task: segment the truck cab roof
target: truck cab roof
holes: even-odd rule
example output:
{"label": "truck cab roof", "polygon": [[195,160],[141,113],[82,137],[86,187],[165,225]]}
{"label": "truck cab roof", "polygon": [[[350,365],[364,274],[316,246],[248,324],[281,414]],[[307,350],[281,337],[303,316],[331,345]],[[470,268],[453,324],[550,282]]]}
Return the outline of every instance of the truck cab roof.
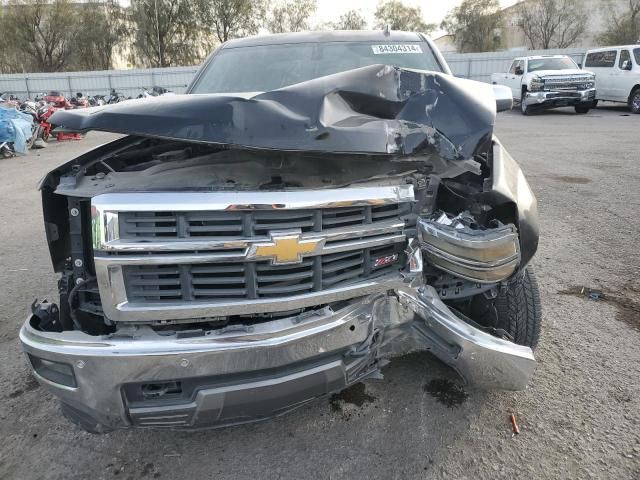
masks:
{"label": "truck cab roof", "polygon": [[422,34],[413,32],[395,31],[384,32],[383,30],[369,31],[354,31],[346,30],[344,31],[333,31],[299,32],[263,35],[254,36],[230,40],[224,43],[221,48],[229,48],[255,46],[306,43],[345,42],[396,42],[400,41],[407,42],[419,42],[427,40]]}

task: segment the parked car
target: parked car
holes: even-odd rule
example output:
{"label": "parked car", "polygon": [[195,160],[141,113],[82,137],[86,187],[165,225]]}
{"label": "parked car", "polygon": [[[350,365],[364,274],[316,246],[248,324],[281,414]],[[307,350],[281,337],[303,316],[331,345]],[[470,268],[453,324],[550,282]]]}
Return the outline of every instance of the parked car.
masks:
{"label": "parked car", "polygon": [[513,61],[509,71],[505,73],[493,73],[491,79],[493,84],[507,85],[512,90],[513,98],[519,100],[522,114],[527,115],[533,110],[570,106],[574,106],[576,113],[584,114],[588,112],[596,95],[594,75],[579,69],[578,65],[569,57],[564,55],[552,55],[550,56],[538,56],[516,57]]}
{"label": "parked car", "polygon": [[60,303],[36,302],[19,335],[37,379],[61,400],[64,414],[91,432],[130,427],[186,428],[235,424],[273,417],[377,374],[387,358],[427,349],[479,388],[523,389],[533,373],[541,321],[540,300],[533,271],[527,267],[538,246],[537,202],[521,170],[493,133],[497,109],[509,108],[512,100],[497,102],[494,92],[506,89],[455,77],[434,44],[420,33],[363,31],[282,34],[232,40],[222,45],[199,70],[185,95],[162,96],[153,101],[122,102],[97,109],[58,111],[51,120],[69,131],[103,130],[127,135],[91,151],[48,173],[41,183],[47,237],[53,266],[59,277]]}
{"label": "parked car", "polygon": [[594,73],[596,77],[596,86],[597,90],[596,99],[593,106],[597,106],[598,101],[618,102],[627,104],[632,112],[636,114],[640,114],[640,45],[623,46],[594,49],[586,52],[583,63],[584,69]]}

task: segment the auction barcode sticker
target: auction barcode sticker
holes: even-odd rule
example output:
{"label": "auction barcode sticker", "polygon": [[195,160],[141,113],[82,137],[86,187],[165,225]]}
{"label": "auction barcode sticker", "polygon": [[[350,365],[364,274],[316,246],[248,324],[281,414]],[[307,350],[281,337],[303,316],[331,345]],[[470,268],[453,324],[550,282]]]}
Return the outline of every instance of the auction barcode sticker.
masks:
{"label": "auction barcode sticker", "polygon": [[399,54],[408,53],[423,53],[420,45],[416,44],[386,44],[384,45],[372,45],[372,49],[374,54],[394,54],[401,53]]}

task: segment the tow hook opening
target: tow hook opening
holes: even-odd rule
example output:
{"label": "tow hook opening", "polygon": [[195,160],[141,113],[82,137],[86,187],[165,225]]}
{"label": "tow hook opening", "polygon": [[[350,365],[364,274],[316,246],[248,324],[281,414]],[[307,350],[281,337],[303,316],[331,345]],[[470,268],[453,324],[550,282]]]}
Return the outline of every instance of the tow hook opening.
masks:
{"label": "tow hook opening", "polygon": [[181,397],[183,392],[182,387],[182,382],[178,381],[167,381],[169,382],[147,383],[141,385],[141,395],[144,400],[155,400]]}

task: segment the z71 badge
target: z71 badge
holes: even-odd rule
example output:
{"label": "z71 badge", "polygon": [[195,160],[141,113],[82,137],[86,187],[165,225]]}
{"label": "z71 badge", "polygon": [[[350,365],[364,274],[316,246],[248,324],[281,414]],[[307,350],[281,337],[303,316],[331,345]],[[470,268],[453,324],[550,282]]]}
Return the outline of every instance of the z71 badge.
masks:
{"label": "z71 badge", "polygon": [[376,258],[373,263],[373,268],[378,268],[386,266],[397,262],[399,258],[398,252],[393,254],[384,256]]}

